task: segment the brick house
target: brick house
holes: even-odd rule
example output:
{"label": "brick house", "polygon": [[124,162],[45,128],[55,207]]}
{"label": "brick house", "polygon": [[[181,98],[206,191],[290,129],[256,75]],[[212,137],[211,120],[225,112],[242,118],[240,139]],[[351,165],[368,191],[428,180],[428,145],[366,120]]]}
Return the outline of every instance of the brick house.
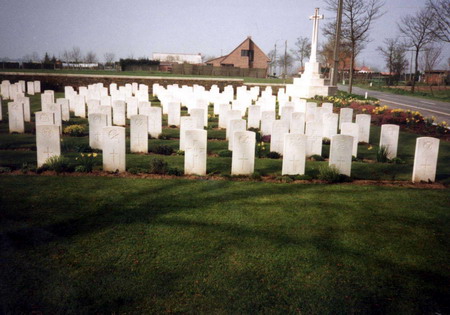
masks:
{"label": "brick house", "polygon": [[211,65],[215,67],[232,67],[252,69],[264,69],[267,71],[270,60],[267,56],[253,41],[249,35],[239,46],[237,46],[230,54],[206,61],[206,65]]}

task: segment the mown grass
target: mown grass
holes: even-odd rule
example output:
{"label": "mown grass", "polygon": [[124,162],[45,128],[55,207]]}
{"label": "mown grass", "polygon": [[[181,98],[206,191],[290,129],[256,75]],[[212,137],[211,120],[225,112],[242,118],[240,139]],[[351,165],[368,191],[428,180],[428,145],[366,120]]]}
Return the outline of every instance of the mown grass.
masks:
{"label": "mown grass", "polygon": [[[416,90],[413,94],[410,90],[406,90],[401,88],[397,88],[394,86],[390,87],[380,86],[371,86],[367,84],[356,84],[356,86],[366,89],[396,94],[400,95],[404,95],[414,97],[429,99],[445,102],[450,102],[450,90],[439,90],[428,87],[428,89],[424,90]],[[417,86],[422,88],[422,85]]]}
{"label": "mown grass", "polygon": [[438,190],[346,185],[302,185],[223,181],[157,180],[91,177],[6,176],[1,176],[0,257],[0,303],[4,313],[201,313],[209,314],[274,313],[335,314],[353,313],[400,314],[445,314],[449,312],[449,240],[450,222],[448,190]]}
{"label": "mown grass", "polygon": [[247,83],[263,83],[268,84],[272,83],[277,84],[292,83],[292,77],[285,80],[281,79],[273,78],[264,78],[242,77],[222,77],[216,76],[194,75],[174,74],[166,72],[152,71],[126,71],[104,70],[75,70],[67,69],[61,70],[39,69],[0,69],[0,72],[11,72],[38,73],[61,74],[72,74],[95,75],[113,75],[124,76],[165,77],[184,77],[188,78],[227,79],[240,79]]}

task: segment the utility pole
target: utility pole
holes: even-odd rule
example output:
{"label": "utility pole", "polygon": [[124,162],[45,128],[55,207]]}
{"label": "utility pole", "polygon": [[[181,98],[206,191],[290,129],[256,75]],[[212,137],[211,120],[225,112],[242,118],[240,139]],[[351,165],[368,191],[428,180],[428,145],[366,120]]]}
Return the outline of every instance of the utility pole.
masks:
{"label": "utility pole", "polygon": [[335,36],[334,57],[334,64],[331,71],[331,86],[336,86],[337,84],[338,71],[339,63],[339,53],[340,37],[341,33],[342,15],[343,0],[339,0],[336,21],[336,32]]}
{"label": "utility pole", "polygon": [[276,76],[277,60],[277,46],[275,42],[274,53],[274,73]]}

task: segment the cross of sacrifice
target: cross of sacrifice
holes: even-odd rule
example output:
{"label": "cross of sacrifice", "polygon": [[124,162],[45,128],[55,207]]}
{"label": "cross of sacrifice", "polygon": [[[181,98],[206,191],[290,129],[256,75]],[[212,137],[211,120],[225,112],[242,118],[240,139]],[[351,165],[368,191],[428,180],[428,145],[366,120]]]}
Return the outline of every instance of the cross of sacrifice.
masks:
{"label": "cross of sacrifice", "polygon": [[319,8],[315,8],[315,14],[309,18],[311,19],[309,20],[313,20],[313,29],[312,38],[311,49],[310,62],[316,62],[317,60],[316,55],[317,57],[317,47],[318,39],[319,21],[320,19],[324,19],[324,15],[319,15]]}

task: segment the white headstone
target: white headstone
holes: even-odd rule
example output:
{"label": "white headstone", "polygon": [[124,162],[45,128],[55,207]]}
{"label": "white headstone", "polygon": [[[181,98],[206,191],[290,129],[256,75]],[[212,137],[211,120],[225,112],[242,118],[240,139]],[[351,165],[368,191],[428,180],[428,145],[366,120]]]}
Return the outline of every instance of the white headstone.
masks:
{"label": "white headstone", "polygon": [[307,136],[303,134],[297,133],[293,133],[289,134],[285,134],[284,137],[283,162],[282,163],[282,175],[304,175],[305,171],[306,148]]}
{"label": "white headstone", "polygon": [[310,122],[306,122],[306,129],[305,133],[307,137],[306,156],[318,155],[322,155],[322,145],[323,129],[323,125],[321,122],[315,121],[308,121]]}
{"label": "white headstone", "polygon": [[341,134],[344,135],[348,135],[353,137],[353,141],[352,154],[353,156],[357,157],[358,146],[359,138],[358,140],[359,132],[359,128],[358,124],[354,123],[346,122],[348,123],[343,123],[341,126]]}
{"label": "white headstone", "polygon": [[226,115],[227,119],[226,140],[229,140],[230,136],[230,129],[229,125],[231,120],[240,119],[242,118],[240,110],[229,110]]}
{"label": "white headstone", "polygon": [[128,97],[126,100],[127,107],[126,109],[127,113],[126,114],[127,119],[130,119],[131,116],[139,114],[138,113],[138,99],[135,97]]}
{"label": "white headstone", "polygon": [[105,114],[95,113],[93,114],[89,114],[88,118],[89,124],[89,144],[92,149],[102,149],[103,129],[104,127],[108,126],[107,121],[107,117]]}
{"label": "white headstone", "polygon": [[304,134],[305,124],[305,114],[301,112],[293,112],[291,116],[290,133],[297,133]]}
{"label": "white headstone", "polygon": [[317,104],[313,102],[307,102],[306,105],[306,110],[305,121],[306,123],[310,121],[314,121],[315,120]]}
{"label": "white headstone", "polygon": [[122,172],[126,170],[126,152],[125,131],[125,127],[110,126],[112,127],[105,127],[102,129],[103,139],[102,143],[103,151],[103,170],[115,172],[116,171]]}
{"label": "white headstone", "polygon": [[62,120],[61,105],[54,103],[51,104],[47,106],[49,108],[46,110],[54,113],[55,121],[55,125],[56,125],[60,127],[60,133],[62,133]]}
{"label": "white headstone", "polygon": [[22,103],[23,104],[24,116],[24,121],[26,122],[30,122],[31,120],[31,114],[30,101],[29,97],[18,97],[16,102]]}
{"label": "white headstone", "polygon": [[270,145],[270,151],[279,153],[281,155],[283,154],[284,146],[284,138],[285,134],[289,133],[289,121],[281,120],[276,120],[273,122],[272,129]]}
{"label": "white headstone", "polygon": [[113,102],[113,123],[114,125],[125,126],[126,124],[126,105],[125,101],[117,100]]}
{"label": "white headstone", "polygon": [[158,138],[159,136],[162,132],[162,108],[160,107],[151,107],[148,111],[148,132],[152,138]]}
{"label": "white headstone", "polygon": [[190,112],[190,116],[196,120],[196,129],[203,129],[204,125],[205,109],[199,108],[192,108]]}
{"label": "white headstone", "polygon": [[246,175],[254,173],[255,153],[256,134],[250,131],[239,131],[234,133],[233,146],[232,160],[232,164],[231,175]]}
{"label": "white headstone", "polygon": [[219,128],[226,129],[227,127],[227,112],[232,109],[230,104],[220,104],[219,107],[219,120],[218,124]]}
{"label": "white headstone", "polygon": [[329,113],[333,113],[333,103],[331,103],[325,102],[327,103],[323,103],[321,107],[322,107],[322,113],[324,114]]}
{"label": "white headstone", "polygon": [[333,113],[324,113],[322,119],[323,117],[323,137],[331,140],[332,137],[337,134],[338,122],[338,116],[340,115]]}
{"label": "white headstone", "polygon": [[270,135],[272,131],[273,120],[274,122],[275,120],[275,111],[262,111],[261,114],[261,135],[265,136],[266,135]]}
{"label": "white headstone", "polygon": [[397,151],[399,135],[399,126],[397,125],[389,124],[385,124],[381,126],[380,144],[380,148],[385,147],[387,151],[387,158],[390,159],[397,157]]}
{"label": "white headstone", "polygon": [[233,149],[233,140],[234,140],[233,136],[234,132],[241,131],[245,131],[246,129],[246,121],[243,119],[234,119],[229,121],[229,135],[230,135],[228,143],[228,150],[232,151]]}
{"label": "white headstone", "polygon": [[185,131],[186,141],[185,145],[184,166],[184,174],[206,175],[207,153],[207,130],[191,129]]}
{"label": "white headstone", "polygon": [[420,137],[416,139],[416,144],[413,170],[412,181],[415,182],[425,181],[426,182],[430,181],[433,182],[435,181],[439,147],[440,140],[436,138],[430,137]]}
{"label": "white headstone", "polygon": [[347,122],[350,123],[353,121],[353,109],[351,108],[341,108],[340,112],[339,123],[339,129],[341,129],[342,124]]}
{"label": "white headstone", "polygon": [[372,115],[366,114],[357,114],[355,120],[359,127],[359,132],[358,141],[361,142],[369,143],[370,130],[371,116]]}
{"label": "white headstone", "polygon": [[174,125],[175,126],[179,126],[180,124],[180,118],[181,112],[180,103],[178,102],[169,102],[168,105],[168,125],[170,126]]}
{"label": "white headstone", "polygon": [[40,167],[50,158],[54,156],[60,156],[61,152],[60,145],[60,136],[59,127],[55,125],[37,125],[36,128],[36,137],[37,159],[37,166]]}
{"label": "white headstone", "polygon": [[54,114],[53,112],[37,111],[39,112],[35,112],[35,122],[36,126],[45,125],[55,125],[55,121]]}
{"label": "white headstone", "polygon": [[4,120],[3,119],[3,108],[2,101],[2,97],[0,97],[0,121]]}
{"label": "white headstone", "polygon": [[101,105],[100,107],[100,111],[99,112],[106,115],[107,117],[107,125],[110,126],[112,125],[112,106],[105,105]]}
{"label": "white headstone", "polygon": [[352,155],[354,143],[354,138],[348,135],[344,135],[333,135],[331,139],[329,161],[329,165],[334,166],[338,169],[340,174],[351,176],[351,171]]}
{"label": "white headstone", "polygon": [[18,102],[9,102],[8,104],[9,126],[9,132],[11,133],[15,132],[20,133],[25,133],[24,114],[23,104]]}
{"label": "white headstone", "polygon": [[69,100],[65,98],[57,98],[55,103],[61,106],[61,116],[63,121],[69,121],[70,119],[70,115]]}
{"label": "white headstone", "polygon": [[35,93],[34,82],[27,82],[27,93],[30,95],[34,95]]}
{"label": "white headstone", "polygon": [[87,117],[86,116],[86,111],[85,96],[81,95],[75,95],[74,98],[74,112],[75,116],[83,118]]}
{"label": "white headstone", "polygon": [[144,115],[133,115],[130,119],[130,151],[138,153],[148,153],[148,117]]}
{"label": "white headstone", "polygon": [[257,105],[253,105],[248,107],[248,128],[255,128],[259,129],[260,128],[261,114],[261,107]]}
{"label": "white headstone", "polygon": [[41,93],[41,82],[39,81],[34,81],[34,85],[35,93]]}

